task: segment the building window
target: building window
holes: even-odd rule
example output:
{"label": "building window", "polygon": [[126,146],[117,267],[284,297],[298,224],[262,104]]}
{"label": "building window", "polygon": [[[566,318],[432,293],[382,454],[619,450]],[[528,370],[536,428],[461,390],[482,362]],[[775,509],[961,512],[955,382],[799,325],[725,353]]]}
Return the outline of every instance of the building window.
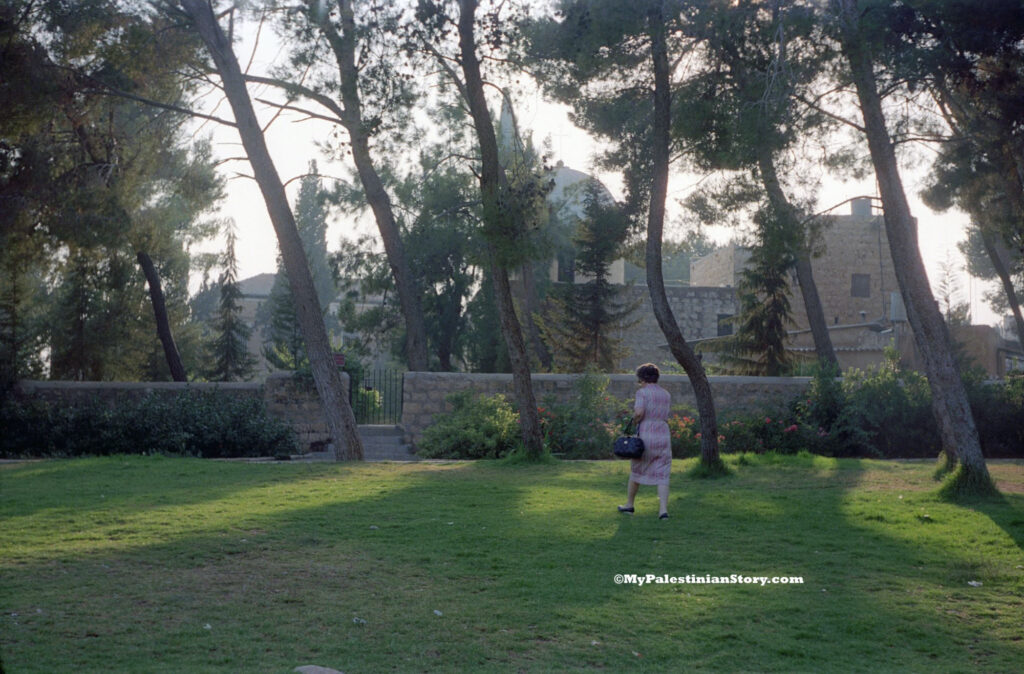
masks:
{"label": "building window", "polygon": [[717,336],[728,336],[733,334],[733,324],[732,320],[733,316],[732,314],[720,314],[717,315]]}
{"label": "building window", "polygon": [[851,297],[862,297],[866,298],[871,296],[871,279],[870,274],[852,274],[851,281]]}

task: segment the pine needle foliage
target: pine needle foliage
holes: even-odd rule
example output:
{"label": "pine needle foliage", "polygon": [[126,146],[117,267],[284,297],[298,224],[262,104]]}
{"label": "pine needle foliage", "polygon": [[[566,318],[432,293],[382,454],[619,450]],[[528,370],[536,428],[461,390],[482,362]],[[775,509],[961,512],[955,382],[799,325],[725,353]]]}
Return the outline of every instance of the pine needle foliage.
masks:
{"label": "pine needle foliage", "polygon": [[740,309],[737,331],[733,338],[725,341],[726,351],[722,360],[729,366],[740,373],[768,376],[780,376],[786,373],[793,361],[786,349],[787,324],[791,322],[791,306],[789,296],[789,275],[795,263],[794,248],[788,240],[789,230],[766,210],[762,209],[756,216],[758,228],[756,244],[753,248],[749,265],[742,272],[737,290]]}
{"label": "pine needle foliage", "polygon": [[211,345],[211,358],[214,364],[208,374],[208,378],[213,381],[247,380],[253,376],[256,359],[248,352],[248,342],[252,331],[242,318],[242,293],[238,280],[238,269],[236,253],[237,234],[234,223],[229,220],[226,226],[226,245],[223,260],[224,269],[220,278],[220,296],[218,312],[215,323],[216,336]]}
{"label": "pine needle foliage", "polygon": [[553,353],[555,370],[581,372],[594,368],[600,371],[615,371],[617,362],[627,353],[621,340],[613,335],[629,324],[629,319],[636,307],[621,297],[623,288],[614,286],[609,280],[610,265],[619,254],[629,228],[629,220],[621,207],[608,201],[599,183],[592,180],[585,186],[583,216],[578,222],[572,240],[576,251],[575,271],[587,279],[585,283],[558,284],[553,288],[549,308],[540,321],[545,340]]}

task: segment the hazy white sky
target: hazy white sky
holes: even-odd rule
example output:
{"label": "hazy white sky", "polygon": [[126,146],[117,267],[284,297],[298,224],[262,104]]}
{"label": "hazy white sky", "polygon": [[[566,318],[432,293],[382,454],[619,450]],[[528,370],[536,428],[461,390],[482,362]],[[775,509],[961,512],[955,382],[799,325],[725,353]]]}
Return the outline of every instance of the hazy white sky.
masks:
{"label": "hazy white sky", "polygon": [[[993,285],[969,277],[963,269],[965,263],[955,244],[964,237],[967,216],[958,212],[936,214],[922,204],[917,196],[922,173],[906,170],[904,177],[907,194],[919,223],[920,246],[933,286],[941,276],[941,265],[949,258],[957,268],[962,301],[970,300],[972,317],[976,323],[996,324],[999,319],[982,300],[983,292]],[[238,248],[240,279],[276,269],[277,242],[262,197],[245,161],[231,161],[222,165],[222,170],[228,178],[228,195],[220,214],[234,219],[238,229]],[[327,177],[348,175],[344,165],[322,157],[314,144],[328,134],[331,128],[327,123],[315,120],[304,121],[295,112],[279,115],[267,130],[266,137],[279,174],[285,182],[304,174],[310,159],[317,159],[319,172]],[[535,144],[550,138],[553,162],[562,161],[569,167],[585,171],[590,169],[595,148],[595,142],[569,122],[566,108],[545,103],[537,92],[531,99],[515,101],[520,129],[532,132]],[[821,193],[819,206],[822,210],[853,196],[876,194],[874,181],[859,183],[827,183]],[[336,215],[328,230],[328,247],[335,250],[341,237],[350,237],[359,232],[376,232],[375,226],[369,217],[356,221]],[[214,133],[215,153],[220,159],[245,155],[233,128],[207,124],[202,131]],[[257,72],[281,58],[280,47],[264,35],[260,50],[253,62],[252,71]],[[695,186],[693,176],[674,175],[670,183],[669,201],[681,199]],[[617,198],[622,196],[620,179],[616,175],[598,174]],[[726,241],[734,232],[726,228],[714,228],[708,232],[714,239]],[[255,103],[260,118],[269,121],[276,112],[268,106]],[[250,47],[242,43],[235,47],[243,64],[249,59]],[[288,196],[294,201],[299,185],[298,178],[287,185]],[[224,103],[219,106],[218,114],[230,116],[230,108]],[[221,242],[211,242],[202,249],[216,250]],[[849,206],[843,206],[837,213],[849,213]]]}

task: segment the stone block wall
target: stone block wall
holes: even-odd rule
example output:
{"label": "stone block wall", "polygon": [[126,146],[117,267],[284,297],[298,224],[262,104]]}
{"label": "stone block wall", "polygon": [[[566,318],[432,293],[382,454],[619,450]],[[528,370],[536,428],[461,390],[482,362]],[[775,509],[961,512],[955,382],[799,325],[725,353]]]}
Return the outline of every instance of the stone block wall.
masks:
{"label": "stone block wall", "polygon": [[[484,395],[504,394],[513,400],[512,374],[429,373],[406,373],[403,390],[403,410],[402,423],[407,440],[415,444],[422,436],[423,430],[433,422],[435,417],[452,409],[445,397],[452,392],[469,389]],[[710,377],[717,412],[724,415],[743,411],[781,410],[789,400],[806,390],[811,382],[808,378],[740,377]],[[551,397],[558,402],[566,402],[573,394],[573,381],[579,375],[563,374],[536,374],[531,377],[538,404]],[[682,404],[696,410],[696,400],[687,377],[680,375],[664,375],[659,382],[672,394],[673,405]],[[635,375],[618,374],[610,376],[608,391],[613,398],[622,400],[624,404],[632,400],[636,390]]]}
{"label": "stone block wall", "polygon": [[704,257],[693,259],[690,264],[690,283],[696,286],[721,287],[735,287],[739,284],[740,273],[746,266],[751,256],[751,249],[730,244],[714,251]]}
{"label": "stone block wall", "polygon": [[[694,340],[718,336],[718,320],[720,315],[735,315],[737,308],[735,289],[725,287],[677,287],[666,287],[670,306],[684,336],[688,340]],[[646,285],[626,286],[623,298],[637,306],[630,318],[634,324],[618,332],[615,336],[621,339],[627,352],[617,365],[617,370],[621,372],[633,372],[636,366],[645,362],[652,362],[659,365],[674,360],[667,348],[667,341],[658,325],[651,306],[649,291]]]}
{"label": "stone block wall", "polygon": [[[812,258],[812,268],[816,285],[828,325],[858,324],[889,317],[891,293],[898,290],[883,218],[871,215],[869,206],[866,213],[832,216],[825,222],[815,246],[818,256]],[[708,255],[691,262],[691,282],[696,286],[737,286],[741,272],[749,262],[750,250],[730,244]],[[805,329],[809,327],[804,304],[793,274],[790,291],[793,324],[792,329]],[[861,275],[867,281],[864,296],[853,296],[853,275]]]}
{"label": "stone block wall", "polygon": [[[260,382],[228,383],[170,383],[24,381],[19,383],[18,395],[58,405],[83,405],[101,401],[113,405],[118,401],[149,395],[179,395],[193,390],[212,391],[219,395],[263,398],[270,414],[291,424],[298,436],[301,452],[325,450],[328,433],[316,390],[311,380],[297,379],[287,374],[275,374]],[[451,409],[445,398],[452,392],[469,389],[485,395],[501,393],[513,399],[512,376],[507,374],[429,373],[414,372],[404,374],[402,427],[408,442],[415,443],[437,416]],[[718,413],[725,415],[736,412],[781,409],[790,399],[806,389],[810,382],[808,378],[710,377]],[[573,394],[573,381],[579,376],[568,374],[536,374],[531,378],[539,405],[548,400],[566,402]],[[695,410],[696,401],[686,376],[664,375],[660,383],[672,394],[673,404],[684,404]],[[608,394],[630,406],[636,390],[635,376],[631,374],[610,375]]]}
{"label": "stone block wall", "polygon": [[[286,421],[295,429],[301,451],[326,451],[329,435],[320,400],[312,379],[298,378],[286,373],[279,373],[268,376],[263,384],[263,396],[269,415]],[[343,387],[348,391],[349,381],[347,373],[341,372]]]}
{"label": "stone block wall", "polygon": [[192,391],[211,392],[229,396],[257,398],[262,397],[262,384],[255,382],[199,383],[159,382],[91,382],[69,381],[35,381],[19,380],[16,392],[19,396],[57,405],[73,406],[100,403],[111,406],[125,400],[134,401],[150,395],[165,396],[175,396]]}
{"label": "stone block wall", "polygon": [[[821,233],[822,255],[811,260],[815,282],[824,309],[826,320],[830,325],[855,324],[889,317],[890,294],[898,289],[883,219],[878,217],[847,216],[834,216]],[[808,327],[805,308],[798,288],[794,284],[791,304],[795,324],[799,329]],[[868,293],[866,297],[853,297],[852,292],[853,274],[867,275],[868,279]]]}

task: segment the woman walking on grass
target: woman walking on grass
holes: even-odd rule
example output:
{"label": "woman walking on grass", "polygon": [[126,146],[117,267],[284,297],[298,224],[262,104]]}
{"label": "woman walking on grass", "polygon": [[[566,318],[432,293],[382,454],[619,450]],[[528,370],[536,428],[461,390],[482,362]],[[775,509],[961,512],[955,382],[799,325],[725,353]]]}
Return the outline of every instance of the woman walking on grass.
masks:
{"label": "woman walking on grass", "polygon": [[634,500],[640,484],[656,485],[659,499],[659,519],[668,519],[667,509],[670,471],[672,458],[670,433],[667,422],[670,410],[670,394],[657,384],[661,374],[656,365],[648,363],[637,368],[636,373],[640,387],[636,393],[633,422],[639,424],[638,434],[644,444],[644,451],[640,459],[631,459],[631,471],[628,483],[626,504],[618,507],[620,513],[634,513]]}

